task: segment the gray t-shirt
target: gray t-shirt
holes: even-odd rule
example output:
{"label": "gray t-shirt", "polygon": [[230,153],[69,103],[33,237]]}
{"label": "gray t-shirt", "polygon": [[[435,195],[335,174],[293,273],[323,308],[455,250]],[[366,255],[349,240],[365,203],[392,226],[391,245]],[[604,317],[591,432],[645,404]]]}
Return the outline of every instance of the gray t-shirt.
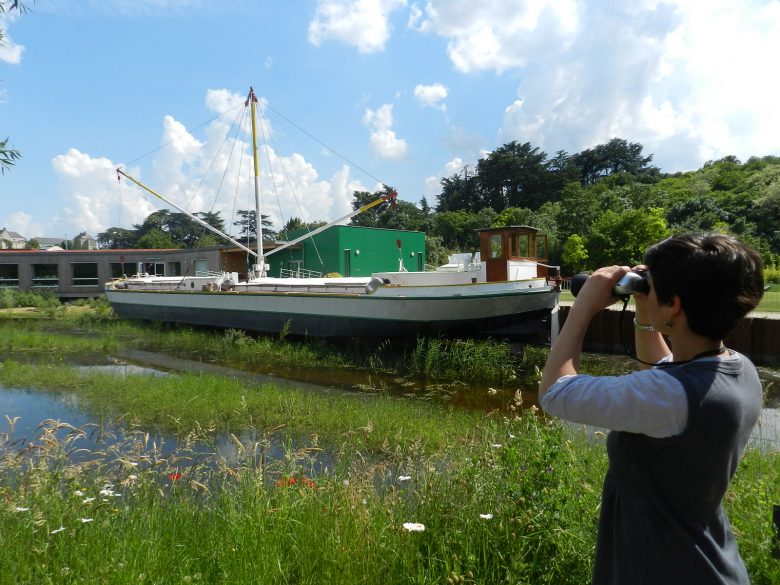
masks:
{"label": "gray t-shirt", "polygon": [[627,583],[660,584],[748,584],[748,577],[721,502],[760,411],[762,394],[757,372],[749,360],[733,351],[727,359],[699,359],[683,365],[651,369],[616,377],[567,376],[553,385],[541,402],[546,411],[574,421],[611,428],[607,442],[610,467],[604,482],[593,584]]}

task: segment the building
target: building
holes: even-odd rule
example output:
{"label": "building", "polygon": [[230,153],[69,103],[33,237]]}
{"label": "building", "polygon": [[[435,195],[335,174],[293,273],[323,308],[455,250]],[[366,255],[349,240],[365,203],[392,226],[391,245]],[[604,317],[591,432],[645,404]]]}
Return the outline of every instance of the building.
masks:
{"label": "building", "polygon": [[[193,275],[224,271],[238,273],[240,278],[245,278],[255,261],[246,251],[235,247],[220,247],[197,249],[136,249],[64,250],[56,246],[45,250],[30,249],[0,250],[0,286],[37,291],[49,290],[63,299],[101,296],[105,282],[142,273],[161,276]],[[425,270],[425,237],[423,233],[352,226],[332,226],[321,233],[268,257],[270,277],[336,273],[345,276],[367,276],[374,272],[399,270],[400,266],[409,271]],[[263,246],[266,252],[281,246],[283,241]]]}
{"label": "building", "polygon": [[223,249],[218,248],[195,250],[139,250],[135,249],[121,250],[0,250],[0,287],[10,287],[35,291],[50,291],[63,299],[101,296],[104,284],[112,279],[144,272],[151,274],[174,276],[220,270]]}
{"label": "building", "polygon": [[[425,234],[421,232],[346,225],[348,226],[332,226],[321,233],[300,242],[298,246],[281,251],[268,257],[267,262],[270,266],[270,276],[282,276],[282,270],[297,273],[303,270],[323,274],[336,273],[342,276],[362,277],[377,272],[400,271],[425,271]],[[305,234],[305,231],[296,231],[289,234],[290,241]]]}
{"label": "building", "polygon": [[23,249],[26,247],[27,241],[24,237],[16,232],[10,231],[3,227],[0,231],[0,249]]}

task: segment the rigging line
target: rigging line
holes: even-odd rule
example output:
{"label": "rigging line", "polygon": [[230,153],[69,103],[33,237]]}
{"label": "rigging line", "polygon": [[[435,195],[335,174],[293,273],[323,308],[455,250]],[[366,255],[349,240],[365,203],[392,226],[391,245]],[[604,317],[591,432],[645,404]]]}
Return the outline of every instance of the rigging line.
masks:
{"label": "rigging line", "polygon": [[[246,144],[243,140],[241,143],[241,150],[238,159],[238,167],[237,169],[235,189],[230,219],[230,231],[228,231],[228,235],[233,236],[232,231],[232,227],[235,226],[235,219],[236,209],[242,175],[241,176]],[[240,127],[243,127],[249,109],[245,107],[243,111],[242,117],[239,123]]]}
{"label": "rigging line", "polygon": [[[271,181],[279,210],[282,227],[285,222],[278,189],[275,179],[269,152],[267,145],[264,149],[269,169],[269,177]],[[271,136],[270,128],[267,127],[267,122],[261,112],[261,118],[260,129],[264,142],[267,142],[266,135],[266,129],[269,137]],[[274,149],[278,159],[284,173],[286,176],[286,172],[279,153],[274,143]],[[262,221],[262,213],[261,215],[260,221]]]}
{"label": "rigging line", "polygon": [[[279,159],[279,163],[285,176],[293,198],[304,222],[306,221],[306,216],[294,188],[292,181],[280,156],[279,155],[279,150],[276,145],[274,137],[269,128],[268,127],[268,134]],[[319,260],[320,265],[324,270],[324,262],[318,248],[316,242],[313,237],[311,241]],[[269,126],[267,118],[264,115],[262,109],[260,109],[261,122],[261,130],[264,125]],[[284,223],[284,220],[280,204],[280,215]],[[311,231],[310,227],[306,227],[307,233]],[[277,202],[279,200],[277,194]]]}
{"label": "rigging line", "polygon": [[[219,146],[205,172],[197,186],[194,193],[190,199],[190,208],[192,201],[199,192],[216,161],[217,157],[221,152],[227,141],[231,131],[232,131],[233,127],[237,125],[237,121],[240,116],[240,111],[238,116],[236,117],[228,130],[225,134],[222,141]],[[219,193],[219,188],[214,196],[216,197]],[[219,186],[221,190],[221,182]]]}
{"label": "rigging line", "polygon": [[[234,121],[235,133],[223,174],[221,178],[213,200],[211,208],[209,213],[213,213],[216,203],[218,197],[224,184],[226,176],[230,166],[230,163],[233,157],[236,145],[238,141],[238,135],[241,129],[241,123],[243,120],[243,115],[239,117],[241,118]],[[202,234],[205,233],[206,228],[202,226]],[[225,142],[230,133],[229,130],[225,137]],[[245,107],[244,112],[247,111]]]}
{"label": "rigging line", "polygon": [[325,143],[320,140],[300,126],[285,116],[265,101],[261,99],[258,99],[262,104],[303,133],[316,142],[330,151],[338,157],[356,168],[382,185],[388,184],[378,178],[370,172],[366,170],[356,163],[352,161]]}
{"label": "rigging line", "polygon": [[[161,145],[138,157],[118,167],[120,169],[125,169],[130,165],[176,142],[179,139],[173,139],[166,143]],[[217,115],[188,131],[189,134],[226,115],[235,109],[242,107],[243,103],[226,110],[222,113]]]}

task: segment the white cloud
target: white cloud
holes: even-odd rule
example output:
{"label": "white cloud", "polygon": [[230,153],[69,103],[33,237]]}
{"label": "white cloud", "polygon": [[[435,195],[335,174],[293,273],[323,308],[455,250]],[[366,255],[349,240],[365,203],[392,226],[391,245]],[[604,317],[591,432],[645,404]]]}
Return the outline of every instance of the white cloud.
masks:
{"label": "white cloud", "polygon": [[308,33],[309,42],[318,47],[323,41],[336,40],[356,47],[362,53],[372,53],[384,50],[386,44],[390,36],[389,16],[394,10],[406,6],[406,0],[319,0],[315,15],[309,24]]}
{"label": "white cloud", "polygon": [[0,29],[3,33],[3,44],[0,44],[0,61],[10,64],[20,65],[25,47],[14,42],[8,32],[9,26],[18,16],[18,12],[7,12],[0,15]]}
{"label": "white cloud", "polygon": [[416,85],[414,91],[414,95],[418,102],[424,107],[433,107],[438,109],[445,110],[447,106],[442,101],[448,96],[448,90],[442,83],[436,83],[431,85]]}
{"label": "white cloud", "polygon": [[769,73],[773,69],[772,56],[780,53],[780,3],[750,0],[746,3],[710,2],[699,0],[664,3],[649,1],[624,4],[614,11],[591,8],[581,14],[581,33],[571,38],[568,48],[549,47],[525,66],[517,100],[507,107],[498,141],[527,140],[546,149],[577,151],[617,136],[644,144],[646,153],[656,153],[655,163],[669,171],[694,168],[711,159],[734,153],[741,158],[777,152],[780,148],[780,113],[773,103],[780,90],[780,78]]}
{"label": "white cloud", "polygon": [[43,228],[40,223],[33,221],[33,217],[28,213],[21,211],[10,214],[2,223],[3,226],[8,226],[9,231],[15,231],[29,240],[35,237],[39,237]]}
{"label": "white cloud", "polygon": [[65,154],[57,155],[52,161],[52,165],[58,176],[60,190],[65,198],[64,213],[71,225],[80,231],[84,230],[93,235],[118,224],[120,218],[124,228],[141,221],[156,208],[139,194],[138,190],[128,187],[129,182],[123,179],[118,187],[115,170],[119,165],[104,157],[95,158],[72,147]]}
{"label": "white cloud", "polygon": [[[251,150],[249,142],[225,140],[233,136],[232,120],[222,116],[204,128],[204,138],[198,139],[180,122],[166,115],[163,119],[162,147],[145,169],[149,179],[143,177],[143,169],[135,168],[127,172],[182,209],[191,213],[203,211],[220,212],[228,232],[235,233],[235,212],[240,209],[254,209],[254,186]],[[107,158],[95,157],[71,147],[65,154],[57,155],[52,162],[64,201],[65,213],[71,224],[94,234],[113,226],[128,228],[143,221],[153,211],[164,208],[177,209],[123,179],[117,191],[115,167],[120,166]],[[260,193],[263,213],[268,215],[278,229],[292,217],[302,217],[305,221],[331,220],[344,215],[350,210],[354,190],[368,190],[350,175],[350,167],[344,166],[329,179],[322,180],[313,165],[300,154],[279,155],[272,147],[259,146],[260,176]],[[207,107],[216,112],[229,112],[238,103],[242,105],[245,98],[224,90],[209,90],[206,97]]]}
{"label": "white cloud", "polygon": [[363,124],[370,129],[370,141],[373,152],[377,155],[383,158],[394,159],[398,159],[402,158],[406,155],[408,148],[405,140],[397,137],[395,132],[391,129],[393,125],[393,104],[385,104],[376,110],[366,109],[363,119]]}
{"label": "white cloud", "polygon": [[420,32],[433,33],[449,39],[447,51],[452,62],[459,71],[466,73],[482,70],[494,70],[498,72],[526,65],[544,47],[566,47],[581,28],[581,14],[584,8],[581,0],[483,0],[477,3],[467,0],[430,0],[426,5],[424,18],[416,7],[408,24]]}
{"label": "white cloud", "polygon": [[456,174],[464,173],[463,172],[466,165],[460,157],[455,157],[455,158],[446,163],[437,175],[431,176],[425,180],[426,192],[426,197],[433,197],[438,196],[441,192],[441,180],[444,178],[449,178]]}

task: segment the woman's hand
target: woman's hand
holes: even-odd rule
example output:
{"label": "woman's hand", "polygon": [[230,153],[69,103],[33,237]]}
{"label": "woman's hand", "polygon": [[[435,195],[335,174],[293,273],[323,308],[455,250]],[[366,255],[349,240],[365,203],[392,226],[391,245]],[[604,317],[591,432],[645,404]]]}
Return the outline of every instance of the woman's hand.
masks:
{"label": "woman's hand", "polygon": [[585,311],[593,315],[599,311],[613,304],[617,299],[613,291],[615,285],[630,269],[626,266],[612,266],[601,268],[597,270],[586,280],[575,301],[572,310]]}

